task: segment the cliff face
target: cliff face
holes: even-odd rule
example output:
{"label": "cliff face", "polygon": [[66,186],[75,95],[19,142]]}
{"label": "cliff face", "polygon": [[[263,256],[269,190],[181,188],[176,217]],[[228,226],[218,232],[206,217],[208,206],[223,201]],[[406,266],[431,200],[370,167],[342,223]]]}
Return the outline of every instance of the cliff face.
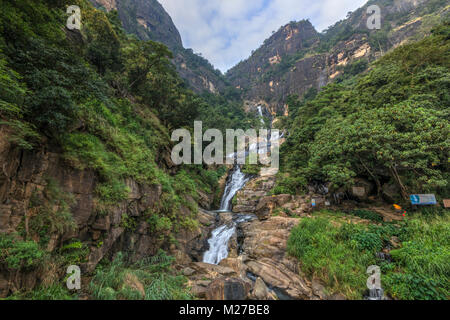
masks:
{"label": "cliff face", "polygon": [[160,42],[168,46],[174,55],[174,63],[180,76],[185,79],[191,88],[198,93],[205,91],[216,93],[220,91],[226,85],[222,74],[218,71],[205,59],[193,53],[192,49],[184,49],[180,34],[169,15],[158,1],[154,0],[89,0],[98,8],[102,8],[108,11],[113,10],[117,10],[121,21],[125,30],[129,33],[134,34],[140,39],[145,41],[150,40]]}
{"label": "cliff face", "polygon": [[[199,257],[189,255],[201,252],[214,218],[200,211],[198,215],[199,227],[187,230],[180,230],[175,237],[178,243],[177,247],[169,245],[155,235],[148,221],[148,212],[156,209],[162,194],[162,186],[158,184],[153,185],[138,183],[132,179],[127,179],[126,184],[130,191],[127,199],[110,208],[106,214],[102,214],[98,207],[95,190],[99,180],[98,174],[93,170],[79,170],[68,165],[57,148],[46,145],[38,150],[28,151],[20,150],[8,141],[8,131],[3,126],[0,130],[0,191],[0,233],[10,234],[23,230],[29,240],[33,240],[38,243],[49,237],[46,251],[50,253],[60,250],[64,242],[73,239],[78,239],[89,248],[86,261],[80,264],[83,272],[92,272],[102,258],[109,257],[119,251],[127,252],[134,261],[155,254],[162,247],[176,257],[179,262],[188,262]],[[42,269],[18,272],[0,269],[0,299],[18,290],[30,290],[50,276],[63,278],[65,269],[60,268],[53,270]],[[49,217],[61,210],[60,203],[56,204],[52,203],[48,191],[50,183],[54,183],[61,188],[60,193],[71,194],[72,200],[70,210],[74,223],[74,228],[60,233],[50,229],[50,223],[40,227],[47,232],[35,234],[31,231],[37,218],[44,215]],[[35,207],[36,200],[45,204],[51,203],[50,212],[45,213]],[[181,207],[182,214],[187,216],[192,213],[185,207]],[[131,228],[127,219],[134,221]]]}
{"label": "cliff face", "polygon": [[[427,34],[433,26],[438,24],[444,16],[448,15],[449,7],[446,1],[434,0],[406,0],[386,1],[369,1],[366,5],[352,13],[344,20],[337,23],[323,33],[318,33],[309,21],[292,22],[282,27],[268,39],[250,57],[233,68],[226,75],[227,79],[237,88],[241,89],[244,94],[244,98],[254,105],[259,104],[265,105],[272,114],[288,114],[286,100],[289,95],[297,95],[302,96],[311,88],[319,88],[336,79],[344,73],[346,69],[359,60],[364,59],[369,62],[378,58],[388,50],[402,44],[411,39],[417,40]],[[368,18],[367,8],[375,3],[381,7],[382,30],[370,30],[366,27]]]}

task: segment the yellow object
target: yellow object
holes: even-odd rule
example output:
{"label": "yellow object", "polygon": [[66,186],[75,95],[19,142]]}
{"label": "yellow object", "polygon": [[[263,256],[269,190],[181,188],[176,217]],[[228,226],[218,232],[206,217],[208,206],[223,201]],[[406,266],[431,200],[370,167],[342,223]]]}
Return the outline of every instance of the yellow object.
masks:
{"label": "yellow object", "polygon": [[402,210],[402,207],[396,204],[393,205],[396,210]]}

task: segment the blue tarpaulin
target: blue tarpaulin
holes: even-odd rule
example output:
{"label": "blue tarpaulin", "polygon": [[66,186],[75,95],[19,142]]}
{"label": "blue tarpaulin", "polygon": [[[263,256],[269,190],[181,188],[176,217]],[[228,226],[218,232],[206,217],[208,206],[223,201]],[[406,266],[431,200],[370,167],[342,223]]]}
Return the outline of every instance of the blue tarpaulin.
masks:
{"label": "blue tarpaulin", "polygon": [[411,195],[410,197],[412,205],[436,205],[437,203],[436,198],[434,194],[422,194],[418,195]]}

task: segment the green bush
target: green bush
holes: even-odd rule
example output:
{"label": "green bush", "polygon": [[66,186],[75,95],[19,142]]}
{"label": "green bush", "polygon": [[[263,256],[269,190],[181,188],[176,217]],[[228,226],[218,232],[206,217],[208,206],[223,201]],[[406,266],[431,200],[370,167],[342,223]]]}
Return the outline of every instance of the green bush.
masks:
{"label": "green bush", "polygon": [[[95,275],[90,285],[90,289],[94,298],[101,300],[114,300],[118,299],[135,300],[180,300],[193,299],[186,287],[186,279],[182,276],[178,276],[171,271],[171,267],[174,259],[161,251],[153,257],[142,260],[134,264],[126,264],[124,255],[119,253],[110,265],[102,268],[98,267]],[[144,289],[144,295],[126,281],[131,277],[138,280],[142,285]]]}
{"label": "green bush", "polygon": [[368,210],[358,209],[350,212],[350,214],[354,215],[363,219],[371,220],[371,221],[380,223],[383,222],[383,217],[375,212]]}
{"label": "green bush", "polygon": [[[373,224],[368,226],[349,223],[345,221],[337,220],[332,223],[329,217],[323,217],[303,219],[299,225],[292,230],[288,243],[288,253],[298,259],[304,272],[311,277],[317,277],[323,281],[330,292],[341,292],[349,298],[360,299],[366,289],[366,269],[371,265],[380,265],[382,272],[382,286],[387,294],[396,299],[445,299],[449,297],[450,259],[450,230],[449,215],[442,216],[422,216],[418,215],[401,223],[377,225]],[[376,257],[376,253],[389,245],[393,236],[399,237],[402,245],[398,248],[390,251],[392,262],[386,261],[379,261]]]}
{"label": "green bush", "polygon": [[17,239],[15,236],[1,233],[0,236],[0,262],[6,265],[7,268],[16,270],[29,269],[35,268],[41,264],[46,253],[40,249],[38,244],[33,241],[25,241]]}
{"label": "green bush", "polygon": [[75,300],[78,298],[77,295],[70,293],[66,287],[66,283],[56,283],[49,286],[39,286],[31,291],[26,293],[17,292],[6,299],[11,300],[42,300],[46,301],[53,300]]}
{"label": "green bush", "polygon": [[367,278],[366,271],[368,266],[375,264],[376,260],[373,252],[365,250],[361,251],[355,249],[351,242],[339,240],[341,236],[339,227],[334,227],[328,219],[324,218],[319,218],[315,219],[303,219],[298,226],[292,229],[288,242],[287,249],[289,254],[297,258],[301,265],[301,270],[312,277],[317,277],[323,281],[328,289],[331,293],[340,292],[344,294],[349,298],[357,299],[361,298],[366,288],[365,286]]}
{"label": "green bush", "polygon": [[73,239],[70,243],[66,244],[59,249],[59,254],[62,256],[64,265],[78,265],[87,261],[88,256],[90,251],[87,245],[83,244],[81,241]]}

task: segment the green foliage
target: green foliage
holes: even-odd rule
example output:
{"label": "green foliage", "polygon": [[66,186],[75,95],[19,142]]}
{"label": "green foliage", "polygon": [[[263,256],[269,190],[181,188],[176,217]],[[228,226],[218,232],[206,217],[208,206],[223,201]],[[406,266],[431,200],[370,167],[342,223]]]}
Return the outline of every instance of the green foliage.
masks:
{"label": "green foliage", "polygon": [[242,166],[241,171],[245,174],[255,176],[259,175],[261,169],[261,165],[259,164],[250,164],[249,158],[247,156],[246,160],[246,163]]}
{"label": "green foliage", "polygon": [[41,250],[36,242],[32,241],[23,241],[19,239],[12,235],[8,235],[3,233],[0,236],[0,263],[5,265],[7,268],[15,270],[23,270],[30,269],[34,268],[38,266],[42,263],[45,253]]}
{"label": "green foliage", "polygon": [[[114,300],[118,299],[135,300],[180,300],[193,299],[185,286],[186,280],[184,277],[173,274],[170,268],[173,262],[173,258],[169,257],[164,252],[160,252],[155,256],[130,265],[125,262],[125,256],[119,253],[110,265],[103,268],[98,268],[94,277],[90,285],[90,289],[94,298],[100,300]],[[139,291],[137,288],[140,283],[144,292]]]}
{"label": "green foliage", "polygon": [[354,215],[363,219],[371,220],[371,221],[379,223],[383,222],[383,217],[375,212],[369,210],[357,209],[352,211],[351,210],[350,214]]}
{"label": "green foliage", "polygon": [[42,195],[38,195],[35,191],[30,200],[30,208],[34,213],[29,222],[29,231],[33,234],[39,236],[41,246],[44,245],[48,242],[50,235],[62,235],[68,232],[74,231],[77,227],[73,218],[70,208],[74,203],[74,199],[72,195],[63,191],[54,179],[46,179],[47,184]]}
{"label": "green foliage", "polygon": [[66,244],[59,249],[59,253],[63,258],[63,265],[78,265],[86,262],[90,251],[87,245],[78,240],[73,239],[70,243]]}
{"label": "green foliage", "polygon": [[[436,29],[433,35],[419,42],[399,47],[375,63],[371,71],[365,75],[359,75],[338,83],[330,84],[313,98],[295,102],[290,100],[298,117],[292,122],[289,139],[281,148],[282,172],[287,172],[292,177],[303,177],[310,181],[331,181],[334,187],[351,186],[355,177],[360,176],[379,182],[389,177],[399,185],[405,200],[409,192],[426,192],[445,193],[448,188],[448,163],[449,137],[448,106],[450,102],[449,89],[449,72],[450,60],[448,40],[445,36],[445,32],[449,27],[448,23]],[[354,65],[349,65],[348,75],[356,74],[365,68],[362,61]]]}
{"label": "green foliage", "polygon": [[302,271],[313,277],[317,277],[323,281],[331,292],[340,292],[344,294],[349,298],[360,299],[364,291],[367,277],[366,274],[367,267],[375,263],[375,258],[372,252],[365,250],[361,251],[355,250],[350,242],[339,240],[340,234],[339,229],[333,226],[328,219],[322,218],[315,219],[303,219],[298,226],[292,229],[287,248],[289,254],[297,258],[300,262]]}
{"label": "green foliage", "polygon": [[294,177],[286,175],[279,174],[276,185],[274,187],[270,192],[270,194],[278,195],[281,194],[292,194],[290,195],[302,194],[306,192],[307,182],[305,178],[296,176]]}
{"label": "green foliage", "polygon": [[450,259],[450,225],[449,214],[442,217],[425,217],[419,216],[407,221],[404,231],[400,237],[403,243],[401,248],[391,251],[392,257],[398,269],[399,274],[388,274],[386,278],[388,289],[394,298],[403,299],[418,299],[423,300],[448,299],[449,295],[450,287],[449,279],[450,275],[450,266],[448,262]]}
{"label": "green foliage", "polygon": [[7,300],[39,300],[48,301],[59,300],[57,301],[66,300],[76,300],[77,296],[70,293],[66,287],[66,283],[57,283],[47,286],[40,286],[36,288],[30,292],[24,293],[18,292],[14,294],[7,298]]}
{"label": "green foliage", "polygon": [[8,140],[16,145],[24,149],[33,149],[33,143],[40,137],[32,125],[21,120],[23,119],[24,113],[22,107],[25,98],[26,88],[22,82],[21,84],[19,74],[7,66],[7,62],[0,50],[0,125],[6,125],[13,130]]}
{"label": "green foliage", "polygon": [[[323,216],[319,214],[318,218],[303,219],[299,225],[292,230],[288,243],[288,252],[299,260],[302,270],[312,277],[317,277],[323,281],[331,292],[341,292],[349,298],[360,299],[366,289],[366,269],[371,265],[380,265],[382,272],[382,286],[387,294],[396,299],[417,299],[421,300],[438,299],[447,299],[449,294],[449,256],[450,252],[449,223],[449,216],[424,216],[418,215],[399,225],[389,224],[376,225],[372,224],[367,226],[349,223],[344,220],[336,220],[331,223],[332,216]],[[390,241],[393,236],[398,237],[402,243],[400,247],[391,251],[392,262],[377,261],[375,254],[390,245]]]}

